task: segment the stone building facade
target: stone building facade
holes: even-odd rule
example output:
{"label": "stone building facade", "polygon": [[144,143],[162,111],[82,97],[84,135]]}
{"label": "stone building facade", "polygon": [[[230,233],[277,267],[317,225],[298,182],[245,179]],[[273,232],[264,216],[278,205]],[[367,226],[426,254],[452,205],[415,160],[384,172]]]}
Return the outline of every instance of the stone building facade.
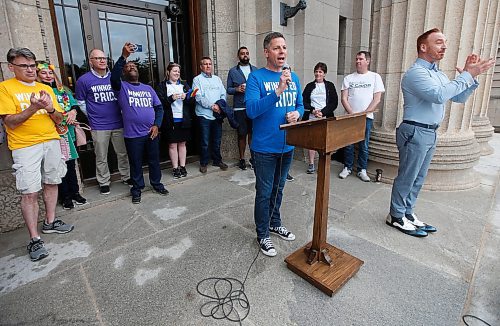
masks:
{"label": "stone building facade", "polygon": [[[160,29],[174,28],[171,22],[172,5],[178,5],[182,9],[189,36],[181,45],[190,51],[164,49],[164,57],[158,58],[167,62],[179,58],[192,67],[188,81],[197,73],[197,60],[205,55],[212,56],[217,74],[225,81],[230,68],[236,64],[236,50],[242,45],[249,47],[252,63],[257,66],[265,65],[262,46],[264,36],[271,31],[279,31],[285,35],[289,51],[288,63],[298,75],[303,86],[314,78],[313,67],[320,60],[328,65],[327,79],[335,83],[339,92],[343,77],[354,70],[353,58],[359,50],[372,50],[372,70],[381,74],[387,88],[379,110],[372,136],[369,172],[379,167],[384,168],[384,181],[391,182],[398,163],[394,135],[401,118],[402,97],[399,85],[402,75],[416,57],[415,44],[417,35],[433,27],[442,28],[449,39],[447,56],[439,66],[452,78],[455,65],[461,63],[469,52],[476,51],[485,56],[495,55],[497,51],[500,19],[498,2],[485,0],[444,2],[423,0],[416,1],[358,0],[307,0],[307,8],[287,20],[287,26],[281,26],[281,3],[294,7],[299,0],[189,0],[183,1],[151,0],[95,1],[83,0],[0,0],[0,48],[5,50],[11,47],[22,46],[31,48],[39,58],[59,62],[61,67],[66,64],[67,51],[64,44],[64,29],[61,22],[68,23],[59,16],[66,5],[79,11],[82,26],[81,41],[88,50],[95,38],[105,40],[103,35],[97,36],[95,28],[109,22],[101,16],[104,11],[119,8],[120,14],[145,13],[152,17],[157,34],[165,33],[157,44],[165,45],[177,36]],[[440,131],[440,141],[425,187],[432,189],[466,189],[478,185],[472,168],[481,154],[490,153],[487,142],[493,130],[488,118],[488,105],[495,104],[496,91],[490,91],[496,84],[491,73],[480,77],[481,87],[465,105],[452,104],[447,106],[445,121]],[[0,205],[4,208],[0,222],[0,232],[23,225],[19,207],[19,197],[15,190],[15,181],[11,173],[11,159],[5,143],[0,148]],[[237,158],[236,134],[226,124],[223,133],[223,157]],[[4,56],[0,56],[0,79],[11,78]],[[68,82],[72,80],[66,67],[60,70]],[[99,13],[98,17],[88,13],[93,10]],[[343,114],[340,103],[336,114]]]}

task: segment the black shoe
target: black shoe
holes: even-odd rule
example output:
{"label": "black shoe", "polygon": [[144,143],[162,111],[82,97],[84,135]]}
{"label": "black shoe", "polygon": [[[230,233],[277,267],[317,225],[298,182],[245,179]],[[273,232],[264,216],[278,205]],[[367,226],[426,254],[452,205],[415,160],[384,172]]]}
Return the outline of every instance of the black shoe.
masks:
{"label": "black shoe", "polygon": [[100,186],[100,194],[102,195],[106,195],[110,194],[110,188],[107,184],[106,186]]}
{"label": "black shoe", "polygon": [[207,167],[206,165],[204,166],[200,166],[199,171],[204,174],[207,173]]}
{"label": "black shoe", "polygon": [[251,170],[255,169],[254,168],[254,160],[251,158],[249,161],[249,165]]}
{"label": "black shoe", "polygon": [[180,168],[173,168],[172,173],[173,177],[176,179],[181,178],[181,173]]}
{"label": "black shoe", "polygon": [[73,196],[73,199],[77,205],[83,205],[87,203],[87,200],[78,193]]}
{"label": "black shoe", "polygon": [[417,237],[425,237],[428,235],[425,231],[418,228],[417,228],[406,219],[406,217],[400,218],[393,217],[393,216],[389,214],[386,219],[386,224],[397,229],[402,232],[409,235]]}
{"label": "black shoe", "polygon": [[129,179],[123,181],[124,184],[129,186],[133,186],[133,181],[130,177]]}
{"label": "black shoe", "polygon": [[186,177],[187,175],[188,174],[185,166],[181,166],[179,167],[180,171],[182,177]]}
{"label": "black shoe", "polygon": [[295,180],[294,177],[289,174],[287,174],[286,181],[290,181],[290,182]]}
{"label": "black shoe", "polygon": [[221,170],[226,171],[228,169],[228,165],[221,161],[221,162],[217,164],[213,164],[213,166],[216,166],[220,168]]}
{"label": "black shoe", "polygon": [[141,197],[140,195],[138,196],[132,196],[132,202],[133,204],[137,204],[141,203]]}
{"label": "black shoe", "polygon": [[275,248],[270,238],[266,238],[262,239],[257,238],[257,241],[259,245],[261,252],[267,256],[272,257],[276,256],[277,253]]}
{"label": "black shoe", "polygon": [[75,207],[73,202],[71,198],[67,198],[63,200],[63,204],[62,205],[63,209],[68,210],[73,209]]}
{"label": "black shoe", "polygon": [[169,191],[165,188],[158,188],[160,189],[155,189],[153,190],[159,194],[164,196],[169,194]]}
{"label": "black shoe", "polygon": [[242,170],[246,170],[247,168],[245,159],[240,159],[238,165],[238,167]]}

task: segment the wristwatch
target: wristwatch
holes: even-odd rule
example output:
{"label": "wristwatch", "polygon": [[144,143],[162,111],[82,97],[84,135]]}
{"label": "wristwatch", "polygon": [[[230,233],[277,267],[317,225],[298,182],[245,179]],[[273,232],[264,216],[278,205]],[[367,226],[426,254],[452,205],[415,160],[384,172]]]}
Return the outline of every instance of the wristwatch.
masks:
{"label": "wristwatch", "polygon": [[49,112],[50,111],[46,110],[48,114],[52,114],[56,111],[54,108],[53,110]]}

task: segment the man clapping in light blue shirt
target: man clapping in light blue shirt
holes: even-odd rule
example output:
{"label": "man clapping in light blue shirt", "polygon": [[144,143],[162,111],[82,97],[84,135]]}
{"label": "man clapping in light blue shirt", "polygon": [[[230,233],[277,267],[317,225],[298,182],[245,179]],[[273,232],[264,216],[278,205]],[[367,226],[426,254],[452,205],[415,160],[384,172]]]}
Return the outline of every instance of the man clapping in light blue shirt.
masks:
{"label": "man clapping in light blue shirt", "polygon": [[474,78],[491,68],[495,63],[494,59],[481,59],[473,53],[467,57],[464,68],[457,68],[459,75],[451,82],[446,75],[438,69],[437,64],[444,56],[447,47],[445,35],[438,29],[434,28],[417,37],[417,47],[418,57],[415,62],[404,75],[401,85],[404,99],[404,106],[403,121],[397,129],[396,134],[396,142],[399,153],[399,169],[392,188],[390,212],[386,219],[386,223],[406,234],[419,237],[425,237],[430,232],[437,232],[436,228],[419,220],[413,211],[418,194],[424,182],[432,158],[435,151],[437,137],[436,130],[444,118],[444,106],[447,100],[451,100],[455,102],[464,103],[478,86],[478,82]]}

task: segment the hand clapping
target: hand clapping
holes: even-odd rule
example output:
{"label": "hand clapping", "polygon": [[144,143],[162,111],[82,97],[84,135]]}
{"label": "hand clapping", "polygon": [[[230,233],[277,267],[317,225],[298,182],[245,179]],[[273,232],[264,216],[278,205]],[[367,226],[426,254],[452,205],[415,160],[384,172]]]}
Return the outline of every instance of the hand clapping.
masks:
{"label": "hand clapping", "polygon": [[455,68],[460,74],[464,71],[469,72],[472,76],[474,78],[479,75],[485,72],[492,67],[495,63],[495,59],[491,58],[487,59],[481,59],[478,55],[474,54],[470,54],[467,58],[463,69],[458,67]]}
{"label": "hand clapping", "polygon": [[31,94],[30,100],[31,104],[36,110],[43,109],[52,109],[52,99],[49,94],[45,91],[41,90],[38,95],[38,96],[34,93]]}

